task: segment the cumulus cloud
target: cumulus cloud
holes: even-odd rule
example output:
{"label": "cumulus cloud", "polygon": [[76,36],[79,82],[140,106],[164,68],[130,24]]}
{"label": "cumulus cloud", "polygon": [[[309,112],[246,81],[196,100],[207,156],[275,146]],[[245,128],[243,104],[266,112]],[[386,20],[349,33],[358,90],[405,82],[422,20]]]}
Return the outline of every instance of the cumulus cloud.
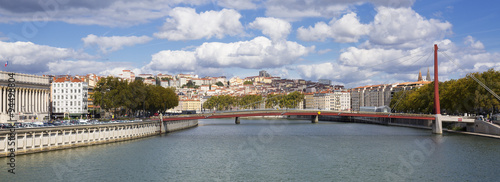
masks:
{"label": "cumulus cloud", "polygon": [[[432,49],[428,48],[419,48],[410,50],[392,49],[383,49],[379,48],[367,49],[362,49],[354,47],[349,47],[344,51],[340,54],[339,59],[340,62],[345,65],[362,67],[380,71],[385,70],[388,72],[394,72],[408,71],[408,69],[414,69],[414,67],[420,67],[427,66],[431,62],[426,61],[432,53]],[[393,68],[397,67],[399,69],[388,69],[389,65]]]}
{"label": "cumulus cloud", "polygon": [[273,41],[286,40],[286,37],[290,34],[291,28],[291,24],[286,21],[280,19],[274,18],[257,17],[255,21],[249,24],[249,27],[252,28],[262,30],[262,33],[267,36],[271,38]]}
{"label": "cumulus cloud", "polygon": [[295,63],[299,61],[301,57],[306,55],[310,52],[314,51],[314,47],[305,47],[295,42],[287,41],[274,42],[265,37],[257,37],[249,41],[242,41],[230,43],[225,43],[215,42],[205,43],[198,47],[193,51],[172,51],[168,50],[157,53],[152,56],[152,61],[142,69],[157,71],[161,70],[166,71],[197,71],[204,70],[208,68],[228,68],[232,67],[257,69],[266,68],[274,68]]}
{"label": "cumulus cloud", "polygon": [[138,44],[143,44],[148,42],[152,40],[152,38],[147,36],[139,36],[141,37],[133,36],[120,36],[102,37],[91,34],[89,34],[89,35],[83,38],[82,39],[86,47],[87,46],[94,45],[99,47],[100,51],[103,53],[107,53],[118,50],[122,49],[125,46],[132,46]]}
{"label": "cumulus cloud", "polygon": [[466,37],[464,43],[465,44],[469,45],[471,48],[475,49],[480,50],[484,49],[484,45],[480,41],[476,41],[473,37],[469,35],[469,36]]}
{"label": "cumulus cloud", "polygon": [[[302,77],[314,80],[321,79],[330,79],[340,83],[344,83],[349,87],[355,87],[365,85],[388,83],[393,83],[407,81],[416,81],[418,72],[420,69],[424,75],[429,67],[433,74],[433,50],[431,46],[423,46],[413,49],[379,48],[364,48],[350,47],[342,51],[337,60],[327,63],[298,65],[296,70]],[[462,77],[471,72],[481,72],[493,68],[498,70],[500,67],[500,53],[495,52],[493,53],[482,51],[474,48],[472,52],[470,48],[479,43],[472,37],[466,37],[465,44],[467,45],[462,47],[455,45],[451,40],[445,39],[432,42],[438,45],[439,49],[439,68],[440,80],[443,81],[452,78]],[[480,48],[479,45],[474,47]]]}
{"label": "cumulus cloud", "polygon": [[459,47],[449,40],[446,40],[438,42],[439,50],[440,57],[439,58],[440,65],[439,66],[439,71],[440,75],[457,74],[461,76],[465,76],[465,74],[472,72],[480,72],[485,71],[491,68],[499,70],[500,66],[500,53],[496,52],[485,52],[484,47],[480,41],[476,41],[474,37],[468,36],[465,39],[465,47]]}
{"label": "cumulus cloud", "polygon": [[333,38],[335,42],[343,43],[358,42],[361,36],[366,35],[370,32],[370,25],[367,25],[360,23],[356,13],[348,13],[338,20],[334,18],[330,21],[328,25],[323,22],[316,23],[314,27],[307,27],[309,28],[300,27],[297,31],[297,35],[299,39],[306,41],[324,41],[328,38]]}
{"label": "cumulus cloud", "polygon": [[38,74],[52,74],[56,75],[61,74],[82,74],[94,73],[101,74],[109,72],[109,69],[118,68],[126,68],[123,66],[129,66],[125,69],[130,69],[132,63],[122,62],[108,62],[96,61],[97,57],[89,55],[85,53],[66,48],[61,48],[35,44],[31,42],[4,42],[0,41],[0,61],[9,61],[9,65],[4,70],[21,73]]}
{"label": "cumulus cloud", "polygon": [[370,80],[372,75],[377,74],[377,72],[373,71],[361,71],[358,67],[354,66],[350,66],[344,65],[334,62],[329,62],[325,63],[305,65],[297,65],[296,70],[302,78],[317,80],[318,79],[328,79],[336,81],[334,82],[351,83],[358,83],[362,81]]}
{"label": "cumulus cloud", "polygon": [[95,57],[89,55],[85,53],[79,52],[72,49],[54,47],[42,45],[38,45],[31,42],[4,42],[0,41],[0,60],[4,60],[9,61],[8,71],[27,73],[48,73],[49,69],[47,65],[50,62],[61,60],[78,59],[91,59]]}
{"label": "cumulus cloud", "polygon": [[176,51],[164,50],[166,51],[161,51],[153,55],[152,56],[152,61],[144,67],[145,69],[152,70],[177,70],[181,72],[186,71],[195,71],[198,65],[196,61],[195,53],[191,51]]}
{"label": "cumulus cloud", "polygon": [[197,14],[194,8],[176,7],[169,14],[170,17],[166,19],[165,23],[158,32],[153,35],[159,38],[177,41],[178,40],[192,40],[205,38],[208,39],[215,37],[220,39],[225,37],[226,35],[235,36],[243,33],[243,27],[239,20],[241,16],[237,11],[230,9],[224,9],[220,11],[208,11]]}
{"label": "cumulus cloud", "polygon": [[206,66],[223,67],[257,68],[268,68],[281,66],[297,62],[301,56],[305,56],[315,48],[313,47],[307,48],[295,42],[288,41],[278,42],[273,42],[269,39],[265,37],[257,37],[249,41],[243,41],[231,43],[205,43],[196,49],[196,54],[201,64]]}
{"label": "cumulus cloud", "polygon": [[433,41],[443,39],[445,35],[450,34],[452,26],[449,22],[444,22],[434,19],[426,19],[410,8],[399,8],[377,7],[377,13],[372,23],[372,29],[369,34],[369,43],[366,45],[373,46],[383,46],[403,48],[410,49],[419,47],[428,44]]}
{"label": "cumulus cloud", "polygon": [[52,21],[60,21],[73,24],[92,25],[98,25],[115,27],[120,26],[120,27],[129,26],[146,23],[158,18],[165,17],[171,9],[170,7],[181,3],[193,5],[207,4],[207,0],[176,0],[167,2],[160,0],[136,1],[120,0],[98,1],[100,0],[78,1],[31,1],[23,0],[21,1],[3,1],[0,4],[0,22],[18,22],[39,21],[43,22]]}

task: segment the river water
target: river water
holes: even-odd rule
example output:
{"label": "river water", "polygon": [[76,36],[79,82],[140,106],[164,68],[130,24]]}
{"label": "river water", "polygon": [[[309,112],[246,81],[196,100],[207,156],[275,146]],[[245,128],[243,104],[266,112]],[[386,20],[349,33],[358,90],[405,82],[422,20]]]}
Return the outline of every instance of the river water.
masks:
{"label": "river water", "polygon": [[314,124],[304,120],[254,119],[248,120],[242,119],[240,125],[235,125],[232,119],[201,120],[198,127],[165,135],[129,141],[41,153],[17,156],[15,174],[8,173],[7,158],[0,158],[1,163],[0,181],[499,181],[500,146],[500,140],[459,134],[434,135],[428,130],[367,124],[328,122]]}

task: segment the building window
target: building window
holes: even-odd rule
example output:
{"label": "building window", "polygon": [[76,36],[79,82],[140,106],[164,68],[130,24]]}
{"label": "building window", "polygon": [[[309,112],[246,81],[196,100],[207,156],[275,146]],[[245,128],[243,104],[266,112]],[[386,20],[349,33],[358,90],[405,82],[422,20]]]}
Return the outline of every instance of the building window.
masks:
{"label": "building window", "polygon": [[72,101],[70,101],[70,106],[72,106]]}
{"label": "building window", "polygon": [[73,84],[70,84],[71,87],[73,87]]}

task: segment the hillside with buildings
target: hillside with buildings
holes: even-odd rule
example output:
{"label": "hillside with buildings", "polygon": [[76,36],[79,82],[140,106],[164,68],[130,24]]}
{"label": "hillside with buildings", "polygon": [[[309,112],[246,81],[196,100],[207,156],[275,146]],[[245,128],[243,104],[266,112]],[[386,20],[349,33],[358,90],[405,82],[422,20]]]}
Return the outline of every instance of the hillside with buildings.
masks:
{"label": "hillside with buildings", "polygon": [[[348,89],[341,85],[333,85],[331,81],[322,79],[317,82],[300,79],[290,79],[273,76],[263,70],[256,76],[241,78],[237,76],[230,78],[224,76],[216,77],[200,77],[195,74],[179,74],[175,75],[161,74],[136,74],[128,70],[123,70],[121,74],[114,76],[128,82],[139,80],[148,85],[155,85],[167,88],[173,88],[178,97],[179,102],[177,107],[164,111],[168,113],[181,113],[182,111],[199,112],[206,110],[203,106],[206,101],[213,96],[228,95],[234,97],[242,97],[248,95],[259,95],[265,98],[269,95],[285,95],[296,91],[304,94],[304,98],[301,102],[296,104],[297,109],[313,109],[343,111],[359,111],[361,107],[370,107],[389,106],[391,99],[396,92],[417,88],[429,83],[429,74],[425,81],[420,74],[417,82],[398,83],[364,86]],[[93,74],[71,76],[67,75],[47,75],[41,76],[17,74],[18,79],[37,78],[38,82],[44,83],[27,82],[19,87],[18,96],[19,108],[16,117],[23,121],[49,119],[60,119],[68,117],[77,118],[109,117],[109,114],[103,115],[103,111],[99,105],[94,103],[93,97],[95,85],[104,77]],[[266,109],[265,104],[260,104],[253,109]],[[2,108],[2,117],[6,117],[6,106]],[[37,84],[38,90],[22,89],[32,87]],[[30,103],[37,103],[37,108],[31,108]],[[6,84],[6,76],[3,76],[2,85]],[[5,88],[2,93],[6,93]],[[236,107],[230,109],[240,109]]]}

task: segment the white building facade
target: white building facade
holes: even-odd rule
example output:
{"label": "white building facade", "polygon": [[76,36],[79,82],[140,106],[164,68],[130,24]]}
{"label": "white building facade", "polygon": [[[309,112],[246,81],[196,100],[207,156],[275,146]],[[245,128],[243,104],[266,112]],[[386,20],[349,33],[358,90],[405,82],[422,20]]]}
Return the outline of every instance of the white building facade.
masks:
{"label": "white building facade", "polygon": [[331,110],[340,111],[350,111],[351,109],[351,96],[350,92],[346,91],[337,90],[333,92],[331,99]]}
{"label": "white building facade", "polygon": [[67,77],[62,77],[56,79],[52,84],[52,89],[53,113],[58,116],[62,116],[63,117],[68,115],[74,117],[82,117],[87,114],[88,102],[88,87],[87,83],[77,78]]}

